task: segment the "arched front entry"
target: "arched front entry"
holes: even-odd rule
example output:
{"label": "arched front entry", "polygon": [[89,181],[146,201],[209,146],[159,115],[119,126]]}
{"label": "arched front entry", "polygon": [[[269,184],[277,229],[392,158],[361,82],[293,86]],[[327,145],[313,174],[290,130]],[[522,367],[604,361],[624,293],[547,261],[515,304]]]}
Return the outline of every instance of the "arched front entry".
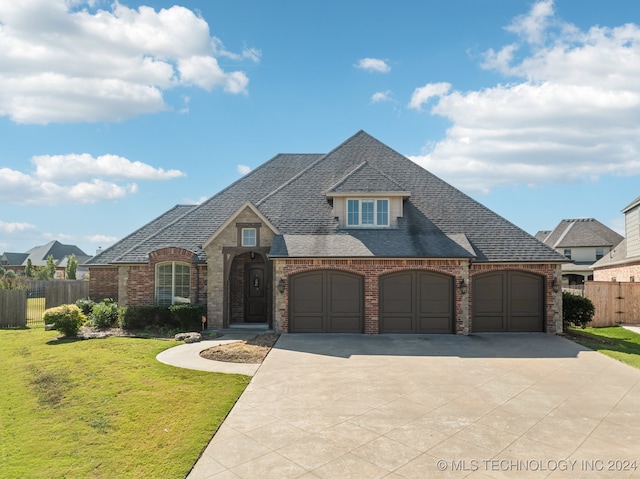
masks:
{"label": "arched front entry", "polygon": [[544,332],[544,277],[535,274],[519,271],[497,271],[474,276],[472,281],[473,307],[472,332]]}
{"label": "arched front entry", "polygon": [[454,304],[453,277],[448,275],[429,271],[403,271],[382,276],[380,280],[379,305],[380,331],[384,333],[454,333]]}
{"label": "arched front entry", "polygon": [[346,272],[335,270],[317,270],[293,275],[289,279],[289,332],[322,332],[363,333],[364,320],[363,280],[361,276]]}
{"label": "arched front entry", "polygon": [[255,252],[244,252],[234,256],[230,266],[227,282],[228,293],[227,297],[228,325],[243,323],[254,323],[271,324],[271,278],[270,265],[262,254]]}

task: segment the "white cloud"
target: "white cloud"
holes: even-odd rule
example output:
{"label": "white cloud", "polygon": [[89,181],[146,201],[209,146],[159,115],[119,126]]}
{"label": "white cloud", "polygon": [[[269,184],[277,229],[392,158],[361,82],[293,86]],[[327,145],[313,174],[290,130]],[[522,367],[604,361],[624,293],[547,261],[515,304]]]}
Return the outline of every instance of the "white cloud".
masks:
{"label": "white cloud", "polygon": [[387,73],[391,71],[391,67],[387,64],[385,60],[378,59],[372,58],[363,58],[358,61],[354,66],[369,72]]}
{"label": "white cloud", "polygon": [[429,84],[415,91],[409,106],[418,110],[430,99],[437,97],[430,112],[448,119],[451,123],[443,140],[428,146],[424,155],[413,157],[414,161],[466,190],[486,192],[496,186],[518,184],[533,185],[550,182],[561,183],[594,180],[605,174],[624,175],[640,175],[640,69],[640,26],[629,24],[616,28],[596,27],[583,31],[554,17],[552,0],[535,3],[528,15],[517,18],[508,29],[524,38],[524,43],[509,44],[498,51],[487,50],[483,67],[496,70],[515,78],[514,82],[475,91],[452,91],[443,84]]}
{"label": "white cloud", "polygon": [[249,80],[243,71],[225,71],[219,65],[216,56],[236,61],[249,60],[256,62],[261,58],[258,50],[245,47],[240,55],[226,50],[219,39],[211,36],[207,22],[187,8],[175,6],[157,11],[145,5],[133,10],[115,1],[108,10],[98,10],[94,13],[79,6],[96,3],[73,0],[23,0],[19,2],[0,1],[0,116],[7,116],[19,123],[82,122],[110,121],[167,110],[162,91],[177,86],[194,86],[208,90],[220,88],[229,93],[245,93]]}
{"label": "white cloud", "polygon": [[7,223],[0,220],[0,232],[7,234],[12,234],[27,231],[33,230],[37,230],[36,226],[29,223],[19,222],[15,222]]}
{"label": "white cloud", "polygon": [[107,245],[115,243],[118,239],[117,237],[107,235],[103,235],[97,234],[98,235],[93,235],[85,236],[84,239],[89,242],[94,243],[100,244]]}
{"label": "white cloud", "polygon": [[165,180],[186,176],[184,172],[177,170],[165,170],[161,168],[155,168],[148,164],[137,161],[133,162],[123,157],[115,155],[103,155],[95,158],[88,154],[69,154],[67,155],[50,155],[34,156],[31,161],[36,165],[36,176],[40,179],[54,181],[68,181],[96,177],[107,177],[112,179]]}
{"label": "white cloud", "polygon": [[413,93],[409,104],[409,108],[421,110],[423,104],[427,103],[432,97],[441,97],[449,91],[451,87],[451,83],[442,82],[440,83],[429,83],[422,87],[416,88]]}
{"label": "white cloud", "polygon": [[251,167],[242,164],[238,164],[236,169],[239,174],[244,175],[248,174],[251,170]]}
{"label": "white cloud", "polygon": [[92,203],[108,200],[117,200],[138,192],[138,185],[134,183],[120,184],[124,180],[168,180],[186,175],[178,170],[163,170],[138,161],[133,162],[125,158],[114,155],[105,155],[94,158],[89,154],[72,155],[39,156],[33,157],[32,162],[36,167],[35,172],[30,174],[7,168],[0,168],[0,175],[3,179],[3,186],[0,190],[0,201],[29,205],[69,203]]}
{"label": "white cloud", "polygon": [[389,89],[385,91],[379,92],[374,93],[371,97],[371,99],[372,103],[376,103],[383,102],[392,101],[392,93]]}

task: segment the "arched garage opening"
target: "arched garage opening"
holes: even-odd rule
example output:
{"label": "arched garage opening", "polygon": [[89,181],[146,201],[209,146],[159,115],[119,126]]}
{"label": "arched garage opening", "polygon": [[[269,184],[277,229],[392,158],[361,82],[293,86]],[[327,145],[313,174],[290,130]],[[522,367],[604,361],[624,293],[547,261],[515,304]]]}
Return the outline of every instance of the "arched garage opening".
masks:
{"label": "arched garage opening", "polygon": [[332,270],[318,270],[292,275],[289,279],[289,332],[318,332],[363,333],[364,320],[363,277],[342,271]]}
{"label": "arched garage opening", "polygon": [[474,276],[472,281],[473,307],[472,332],[544,332],[544,277],[535,274],[518,271],[497,271]]}
{"label": "arched garage opening", "polygon": [[379,306],[380,331],[384,333],[454,333],[454,282],[452,276],[429,271],[404,271],[385,275],[380,277]]}

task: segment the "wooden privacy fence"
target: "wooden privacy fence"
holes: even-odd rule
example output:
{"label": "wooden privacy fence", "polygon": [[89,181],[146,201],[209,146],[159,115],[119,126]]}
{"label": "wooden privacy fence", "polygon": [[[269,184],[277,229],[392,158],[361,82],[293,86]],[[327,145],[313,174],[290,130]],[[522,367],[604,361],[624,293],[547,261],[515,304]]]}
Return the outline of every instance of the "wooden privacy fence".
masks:
{"label": "wooden privacy fence", "polygon": [[593,302],[595,309],[595,313],[592,321],[588,326],[597,327],[602,327],[613,326],[621,324],[640,324],[640,283],[604,282],[590,281],[585,283],[584,296],[588,298]]}
{"label": "wooden privacy fence", "polygon": [[0,327],[4,328],[11,327],[26,327],[27,307],[27,290],[0,290]]}
{"label": "wooden privacy fence", "polygon": [[0,290],[0,327],[23,327],[43,324],[42,317],[43,310],[65,304],[71,304],[80,299],[89,297],[89,281],[78,281],[56,280],[54,281],[30,281],[28,290]]}

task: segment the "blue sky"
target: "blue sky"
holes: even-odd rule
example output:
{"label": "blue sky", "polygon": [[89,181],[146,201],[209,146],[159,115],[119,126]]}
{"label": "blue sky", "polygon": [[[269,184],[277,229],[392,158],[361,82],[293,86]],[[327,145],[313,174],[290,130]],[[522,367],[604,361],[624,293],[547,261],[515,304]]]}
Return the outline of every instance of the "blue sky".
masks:
{"label": "blue sky", "polygon": [[298,1],[200,0],[166,1],[0,0],[0,251],[21,252],[54,239],[81,247],[89,254],[120,239],[177,204],[201,202],[278,153],[326,153],[362,128],[530,233],[555,227],[562,218],[593,217],[623,233],[621,209],[640,194],[640,4],[637,0],[430,0],[393,2],[349,0]]}

